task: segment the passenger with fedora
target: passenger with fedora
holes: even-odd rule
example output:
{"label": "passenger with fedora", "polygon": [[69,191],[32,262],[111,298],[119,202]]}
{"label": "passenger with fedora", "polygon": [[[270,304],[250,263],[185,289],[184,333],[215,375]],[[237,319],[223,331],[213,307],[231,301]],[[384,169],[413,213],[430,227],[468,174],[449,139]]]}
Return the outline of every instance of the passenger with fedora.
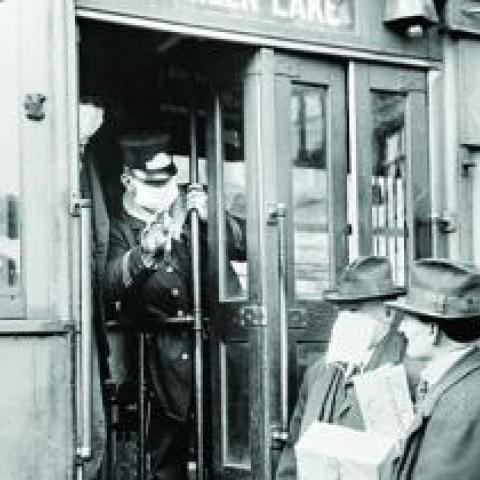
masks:
{"label": "passenger with fedora", "polygon": [[[147,370],[155,395],[150,414],[150,425],[147,443],[151,456],[152,478],[178,480],[186,479],[192,394],[192,342],[191,327],[182,326],[171,319],[183,317],[192,311],[191,259],[191,239],[188,211],[196,208],[202,221],[207,217],[206,192],[192,191],[185,195],[180,190],[177,178],[177,167],[167,152],[168,140],[167,135],[136,135],[122,138],[120,142],[124,153],[124,168],[121,180],[125,189],[122,215],[111,224],[105,286],[108,300],[121,302],[121,322],[152,333],[147,346]],[[239,219],[229,218],[227,224],[229,259],[245,260],[244,229]],[[229,291],[241,290],[240,283],[233,270],[228,268]],[[200,251],[206,252],[206,229],[203,223],[200,229]],[[208,308],[208,291],[204,287],[202,304]],[[202,268],[202,279],[205,283],[206,269]]]}
{"label": "passenger with fedora", "polygon": [[[359,405],[354,393],[352,377],[358,373],[376,368],[387,363],[394,364],[402,362],[405,348],[405,339],[397,332],[392,318],[388,318],[383,301],[396,298],[405,292],[393,285],[390,263],[386,257],[369,256],[359,258],[345,268],[335,289],[324,292],[324,299],[338,307],[339,313],[332,330],[330,345],[352,345],[344,354],[344,359],[335,358],[331,363],[328,359],[329,353],[311,366],[305,374],[290,424],[289,439],[281,455],[276,474],[276,480],[293,480],[297,478],[297,469],[294,446],[302,434],[313,422],[318,421],[338,424],[359,430],[365,430]],[[370,334],[366,337],[363,333],[368,330]],[[357,344],[362,343],[361,349]]]}
{"label": "passenger with fedora", "polygon": [[415,262],[412,267],[410,287],[406,297],[387,304],[403,313],[403,319],[399,327],[407,339],[406,357],[423,361],[425,365],[421,372],[415,400],[416,413],[415,418],[399,453],[394,459],[389,480],[477,480],[480,476],[480,351],[476,342],[480,337],[480,271],[475,267],[442,259],[423,259]]}

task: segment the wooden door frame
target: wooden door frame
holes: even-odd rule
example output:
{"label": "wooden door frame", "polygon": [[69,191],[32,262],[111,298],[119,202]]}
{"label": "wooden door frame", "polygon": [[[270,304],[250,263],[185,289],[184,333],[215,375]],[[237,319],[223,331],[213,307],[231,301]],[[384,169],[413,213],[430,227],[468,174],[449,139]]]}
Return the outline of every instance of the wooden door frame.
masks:
{"label": "wooden door frame", "polygon": [[428,228],[431,214],[431,201],[430,196],[415,204],[415,199],[422,198],[422,188],[426,186],[430,193],[429,136],[427,93],[427,71],[418,69],[411,69],[399,66],[389,66],[359,63],[354,65],[354,79],[355,125],[354,130],[356,135],[352,147],[355,151],[354,177],[357,209],[355,213],[354,236],[357,240],[358,251],[359,255],[372,255],[372,220],[371,215],[372,193],[370,188],[372,172],[372,113],[369,93],[373,90],[405,95],[406,139],[407,160],[406,165],[406,195],[405,202],[407,209],[407,253],[405,260],[407,270],[406,279],[408,283],[408,263],[425,254],[417,250],[416,239],[418,229],[424,226]]}
{"label": "wooden door frame", "polygon": [[[334,308],[318,299],[304,299],[296,297],[294,273],[292,269],[294,264],[294,237],[293,218],[291,210],[292,200],[292,166],[290,137],[291,99],[291,90],[294,83],[317,87],[325,86],[327,96],[326,125],[326,140],[328,185],[326,191],[328,199],[327,222],[334,227],[329,230],[330,287],[332,286],[346,263],[348,257],[346,200],[347,190],[347,132],[346,63],[336,60],[279,54],[276,59],[276,94],[277,182],[281,198],[287,205],[287,250],[288,254],[287,319],[289,335],[288,364],[289,373],[288,398],[289,415],[292,412],[301,380],[298,370],[297,346],[308,339],[319,345],[327,344],[332,322],[335,317]],[[280,376],[279,358],[276,354],[273,366],[274,372],[273,376]],[[278,321],[271,327],[277,339],[280,335]],[[279,385],[272,387],[272,393],[279,395]],[[274,412],[278,423],[278,400]]]}
{"label": "wooden door frame", "polygon": [[[222,465],[220,446],[216,446],[217,452],[214,456],[214,478],[219,471],[223,478],[247,478],[253,480],[263,480],[271,478],[270,444],[269,367],[269,344],[270,340],[267,311],[271,311],[275,303],[267,288],[267,239],[271,235],[266,226],[266,205],[275,199],[276,194],[274,182],[269,181],[272,173],[265,170],[264,158],[271,156],[274,150],[273,71],[273,51],[269,49],[251,50],[246,63],[244,74],[242,78],[244,94],[244,138],[247,196],[247,226],[248,298],[239,302],[228,302],[230,308],[236,309],[234,321],[238,322],[238,327],[232,326],[232,333],[241,340],[248,342],[249,348],[249,420],[251,467],[249,471],[230,470]],[[210,202],[210,217],[213,221],[209,224],[209,232],[212,262],[218,266],[218,223],[215,210],[217,206]],[[215,333],[216,326],[212,324],[212,334],[216,336],[212,340],[212,383],[223,381],[220,374],[221,360],[217,356],[221,347],[219,334]],[[252,323],[238,310],[243,306],[254,309],[258,314]],[[219,188],[216,174],[210,170],[209,177],[212,181],[212,190],[217,197]],[[220,432],[223,427],[221,418],[214,413],[214,429]],[[209,167],[217,168],[218,158],[211,158],[219,153],[211,152]],[[216,144],[216,149],[220,148],[214,134],[210,129],[208,144]],[[214,292],[217,309],[221,311],[218,292],[218,286],[214,287]],[[212,278],[217,285],[216,273]],[[226,73],[227,81],[230,76]]]}

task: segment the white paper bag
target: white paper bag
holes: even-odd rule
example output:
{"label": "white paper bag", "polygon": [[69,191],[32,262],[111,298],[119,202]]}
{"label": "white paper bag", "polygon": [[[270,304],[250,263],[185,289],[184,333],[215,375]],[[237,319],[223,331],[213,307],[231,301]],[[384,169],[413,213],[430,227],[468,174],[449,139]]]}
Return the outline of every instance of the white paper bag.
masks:
{"label": "white paper bag", "polygon": [[402,438],[413,421],[414,413],[413,405],[408,387],[406,372],[403,365],[387,365],[354,377],[355,392],[359,403],[366,430],[397,439]]}
{"label": "white paper bag", "polygon": [[374,432],[364,432],[337,425],[320,422],[315,422],[308,428],[300,438],[295,447],[297,462],[298,480],[381,480],[388,459],[395,449],[395,442],[390,438],[379,435]]}

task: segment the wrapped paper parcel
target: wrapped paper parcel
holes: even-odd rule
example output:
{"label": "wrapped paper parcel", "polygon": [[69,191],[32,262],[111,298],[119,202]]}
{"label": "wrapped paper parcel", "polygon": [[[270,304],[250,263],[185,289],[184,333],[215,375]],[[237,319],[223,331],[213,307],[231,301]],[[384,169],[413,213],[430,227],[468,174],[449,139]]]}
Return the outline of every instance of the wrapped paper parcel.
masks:
{"label": "wrapped paper parcel", "polygon": [[347,427],[319,422],[312,424],[301,437],[295,447],[299,480],[384,480],[388,460],[394,453],[413,420],[414,413],[407,382],[405,368],[401,365],[394,366],[388,365],[354,377],[355,390],[362,414],[366,431],[357,431]]}
{"label": "wrapped paper parcel", "polygon": [[314,422],[305,432],[295,446],[297,461],[298,480],[380,480],[384,478],[385,461],[392,455],[396,444],[390,438],[384,437],[373,432],[366,432],[358,431],[342,426],[320,422]]}
{"label": "wrapped paper parcel", "polygon": [[398,440],[403,437],[413,421],[414,413],[413,405],[408,387],[405,366],[401,365],[387,365],[354,377],[355,392],[360,406],[366,430],[374,432]]}

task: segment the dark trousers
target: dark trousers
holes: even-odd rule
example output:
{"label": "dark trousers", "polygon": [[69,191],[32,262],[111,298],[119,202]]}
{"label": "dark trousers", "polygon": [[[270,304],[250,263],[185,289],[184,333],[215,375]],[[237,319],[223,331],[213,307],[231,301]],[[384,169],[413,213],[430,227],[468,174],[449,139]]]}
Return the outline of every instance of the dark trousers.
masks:
{"label": "dark trousers", "polygon": [[180,422],[163,414],[158,406],[152,405],[151,413],[148,431],[147,446],[147,452],[149,452],[151,460],[151,478],[157,480],[187,480],[187,466],[189,447],[189,437],[190,429],[188,423],[184,422]]}

